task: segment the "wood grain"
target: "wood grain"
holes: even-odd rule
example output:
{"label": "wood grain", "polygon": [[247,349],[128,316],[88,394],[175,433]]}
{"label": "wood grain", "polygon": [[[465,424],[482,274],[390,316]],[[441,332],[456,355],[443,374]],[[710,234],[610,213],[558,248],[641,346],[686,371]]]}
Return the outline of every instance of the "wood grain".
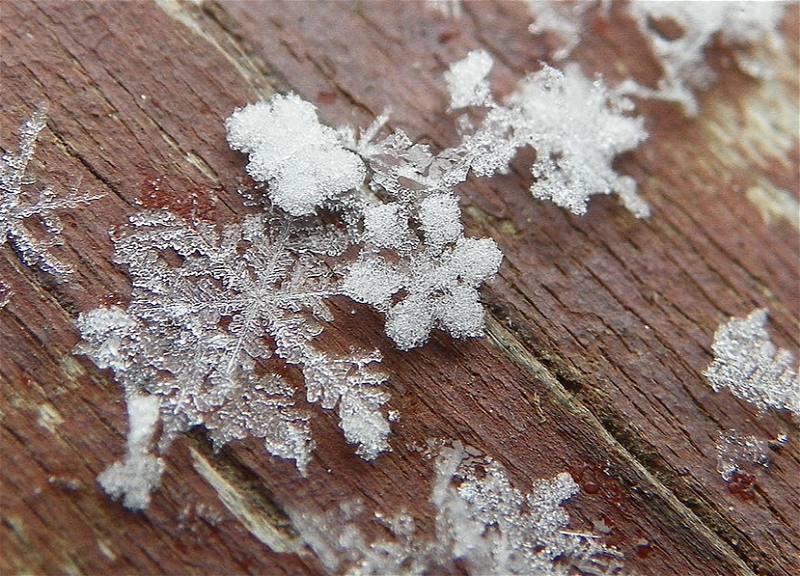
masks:
{"label": "wood grain", "polygon": [[[465,183],[459,189],[469,234],[494,237],[506,255],[499,277],[481,291],[489,313],[487,338],[460,342],[438,333],[426,347],[402,354],[383,336],[381,317],[344,299],[335,301],[337,319],[327,337],[332,348],[356,344],[381,348],[390,377],[391,407],[403,413],[390,438],[394,451],[368,464],[344,442],[333,415],[313,408],[316,449],[305,479],[289,463],[268,457],[258,441],[238,443],[214,455],[202,429],[175,442],[168,452],[165,480],[146,513],[132,514],[103,495],[94,477],[123,454],[126,419],[122,393],[109,374],[74,352],[77,314],[103,304],[127,301],[131,285],[123,269],[114,266],[108,230],[146,206],[156,181],[171,208],[190,211],[200,202],[216,222],[228,222],[248,212],[234,190],[245,179],[242,156],[227,149],[222,122],[235,107],[289,89],[318,105],[321,119],[331,125],[365,126],[386,107],[392,107],[392,124],[439,149],[456,143],[455,117],[449,115],[442,73],[469,50],[483,47],[497,58],[492,82],[501,96],[548,55],[552,41],[526,32],[532,18],[522,3],[467,2],[455,20],[415,2],[209,2],[194,4],[43,2],[2,3],[2,149],[15,150],[16,128],[43,101],[50,111],[33,167],[42,181],[106,194],[88,208],[65,214],[64,245],[57,254],[76,268],[74,279],[63,283],[24,265],[8,242],[0,248],[0,276],[15,294],[0,315],[0,382],[2,386],[2,573],[229,574],[312,574],[324,569],[290,524],[285,509],[327,510],[354,497],[385,513],[407,508],[430,533],[433,513],[426,501],[433,469],[417,450],[432,438],[455,438],[497,458],[524,492],[533,480],[567,470],[597,491],[583,492],[567,505],[576,529],[589,531],[598,518],[613,528],[606,541],[621,549],[631,570],[641,574],[794,574],[800,572],[800,434],[787,413],[763,414],[727,393],[715,394],[703,377],[715,329],[729,317],[769,307],[773,341],[798,352],[800,238],[788,220],[765,221],[745,191],[769,185],[798,194],[798,4],[789,4],[781,27],[787,49],[769,56],[779,74],[771,83],[752,80],[730,66],[730,51],[717,45],[710,56],[721,77],[701,98],[701,116],[690,120],[675,106],[661,102],[639,103],[651,138],[616,163],[619,171],[632,175],[654,212],[649,220],[637,221],[612,198],[596,198],[583,218],[529,196],[531,154],[520,153],[508,175]],[[601,73],[612,83],[628,75],[652,81],[659,71],[621,5],[614,5],[610,19],[592,19],[593,32],[573,55],[586,73]],[[729,427],[760,438],[791,437],[758,480],[756,500],[746,502],[730,492],[716,469],[716,435]],[[227,506],[219,497],[225,489],[234,495]],[[299,372],[287,376],[300,387]]]}

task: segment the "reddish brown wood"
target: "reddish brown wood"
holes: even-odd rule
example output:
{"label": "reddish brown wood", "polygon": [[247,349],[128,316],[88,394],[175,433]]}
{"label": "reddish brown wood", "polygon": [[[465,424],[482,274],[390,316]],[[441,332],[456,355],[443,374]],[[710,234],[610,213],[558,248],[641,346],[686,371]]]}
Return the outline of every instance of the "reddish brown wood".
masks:
{"label": "reddish brown wood", "polygon": [[[494,237],[506,254],[500,276],[482,291],[490,314],[488,338],[460,343],[440,334],[423,348],[402,354],[382,335],[381,317],[342,299],[328,342],[334,348],[356,343],[382,349],[391,378],[392,407],[403,413],[390,438],[395,451],[367,464],[345,443],[332,415],[316,410],[313,426],[318,445],[306,479],[289,463],[267,457],[258,441],[240,443],[214,455],[201,431],[176,442],[169,452],[166,479],[146,513],[131,514],[102,494],[94,477],[123,454],[126,425],[122,394],[110,375],[71,353],[79,337],[72,324],[79,312],[128,297],[129,279],[113,262],[108,230],[145,206],[164,203],[177,210],[204,210],[217,222],[229,221],[247,212],[234,190],[244,176],[242,156],[227,149],[222,121],[236,106],[289,89],[318,105],[320,117],[330,125],[366,126],[383,108],[392,107],[392,124],[440,149],[457,141],[441,74],[469,50],[484,47],[499,60],[491,79],[501,95],[548,54],[548,41],[526,32],[531,19],[522,3],[468,2],[460,19],[449,19],[414,2],[312,3],[223,2],[161,7],[142,3],[4,2],[0,8],[2,31],[2,148],[15,148],[15,129],[42,100],[49,106],[48,129],[41,135],[35,170],[42,180],[106,194],[88,209],[67,214],[62,257],[78,271],[72,283],[61,283],[23,264],[8,243],[0,247],[0,276],[15,294],[0,316],[0,381],[2,385],[2,573],[318,573],[323,569],[308,549],[296,554],[272,552],[220,502],[217,492],[196,469],[198,458],[208,462],[275,531],[291,540],[292,527],[281,510],[306,506],[322,510],[357,496],[387,513],[405,507],[433,528],[427,496],[432,466],[413,449],[432,438],[457,438],[502,461],[517,486],[525,490],[533,480],[569,469],[585,490],[568,505],[575,528],[591,530],[592,521],[603,518],[632,570],[642,574],[792,574],[800,571],[800,460],[798,428],[784,413],[761,414],[729,394],[715,394],[703,378],[714,330],[728,317],[767,306],[775,343],[798,351],[798,231],[782,221],[767,226],[743,192],[762,180],[798,194],[798,134],[771,127],[753,131],[751,108],[767,105],[764,86],[729,68],[701,99],[701,117],[686,119],[677,107],[656,102],[640,103],[651,138],[618,162],[619,170],[635,177],[654,214],[648,221],[636,221],[611,198],[592,200],[589,215],[580,219],[528,195],[530,155],[519,155],[512,174],[466,184],[459,188],[470,234]],[[574,54],[586,72],[601,72],[612,82],[628,74],[654,80],[658,73],[635,30],[616,5],[610,18]],[[791,435],[750,500],[731,492],[716,470],[717,431],[731,427],[764,438]],[[788,55],[779,59],[778,99],[797,115],[797,4],[790,5],[783,23]]]}

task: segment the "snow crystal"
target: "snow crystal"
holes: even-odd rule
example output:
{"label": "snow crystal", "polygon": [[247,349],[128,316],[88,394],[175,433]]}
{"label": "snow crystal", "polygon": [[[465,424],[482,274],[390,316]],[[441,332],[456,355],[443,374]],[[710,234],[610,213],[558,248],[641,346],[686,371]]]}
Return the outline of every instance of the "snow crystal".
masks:
{"label": "snow crystal", "polygon": [[80,314],[77,324],[83,339],[76,351],[86,354],[101,368],[111,368],[128,395],[146,392],[159,398],[163,425],[161,448],[165,448],[175,435],[197,425],[205,425],[216,448],[247,436],[262,438],[267,451],[276,456],[295,460],[299,469],[304,472],[313,448],[307,414],[294,407],[293,390],[278,374],[257,375],[257,363],[273,357],[302,368],[309,402],[321,402],[325,409],[337,408],[346,439],[358,445],[358,453],[369,459],[388,448],[389,425],[382,408],[389,396],[379,389],[387,375],[368,366],[381,361],[378,353],[356,353],[340,358],[321,352],[312,343],[331,316],[323,300],[339,292],[325,257],[345,233],[319,223],[296,227],[265,214],[248,216],[243,221],[218,228],[206,221],[190,224],[166,211],[139,214],[131,219],[132,227],[114,236],[116,263],[127,265],[134,282],[129,307],[100,308]]}
{"label": "snow crystal", "polygon": [[[102,196],[98,195],[81,194],[75,186],[67,195],[59,196],[50,185],[45,186],[33,195],[28,190],[35,180],[27,169],[35,151],[37,137],[46,125],[46,112],[43,107],[34,112],[30,120],[24,123],[20,132],[20,151],[18,155],[4,154],[0,160],[0,246],[7,241],[18,251],[25,265],[35,265],[52,274],[66,276],[72,273],[72,267],[60,261],[49,252],[50,248],[61,243],[60,234],[64,227],[56,211],[78,207]],[[32,217],[38,220],[48,233],[44,238],[29,228],[29,221]]]}
{"label": "snow crystal", "polygon": [[[614,94],[599,79],[589,80],[573,64],[560,71],[545,65],[541,71],[529,75],[520,81],[518,88],[507,100],[506,105],[497,104],[488,94],[481,104],[491,108],[480,127],[465,135],[463,143],[455,149],[479,176],[485,176],[506,168],[518,148],[528,145],[536,151],[536,161],[531,169],[536,179],[530,190],[535,197],[552,201],[576,214],[585,214],[590,196],[617,192],[627,208],[640,219],[649,215],[649,207],[635,192],[635,183],[630,177],[619,175],[612,166],[617,155],[633,149],[647,137],[642,119],[626,115],[634,108],[631,102]],[[466,59],[451,66],[449,86],[453,103],[478,98],[466,96],[484,81],[475,75],[474,66],[468,68],[472,73],[456,72],[463,63],[474,61],[480,53],[480,62],[491,62],[491,57],[484,52],[471,52]]]}
{"label": "snow crystal", "polygon": [[127,440],[127,451],[124,461],[113,465],[98,476],[98,481],[106,492],[114,499],[123,498],[123,506],[133,510],[143,510],[149,506],[152,491],[158,486],[165,467],[163,461],[150,453],[151,445],[159,417],[159,399],[154,396],[132,395],[127,402],[129,429]]}
{"label": "snow crystal", "polygon": [[358,156],[342,148],[335,130],[319,123],[314,105],[293,94],[276,95],[270,101],[250,104],[236,111],[225,121],[231,148],[249,154],[248,172],[255,181],[269,184],[268,193],[275,204],[293,216],[308,215],[327,201],[361,185],[365,176],[365,168]]}
{"label": "snow crystal", "polygon": [[716,331],[713,344],[714,360],[703,373],[717,393],[726,387],[736,396],[753,404],[760,410],[764,411],[771,408],[788,410],[800,417],[800,379],[793,354],[784,349],[777,349],[770,339],[766,327],[768,313],[766,309],[757,309],[745,318],[733,318]]}
{"label": "snow crystal", "polygon": [[441,449],[435,464],[435,474],[430,499],[436,510],[435,536],[426,537],[418,533],[413,517],[402,511],[392,515],[376,512],[374,516],[390,533],[392,537],[370,539],[357,522],[364,512],[361,505],[344,505],[323,515],[288,510],[293,525],[329,570],[351,575],[452,573],[465,570],[470,574],[528,574],[565,576],[576,571],[592,574],[620,574],[623,566],[619,552],[601,544],[595,536],[565,531],[571,519],[562,504],[578,492],[578,486],[568,473],[536,481],[527,495],[512,486],[504,469],[490,457],[467,455],[459,442]]}

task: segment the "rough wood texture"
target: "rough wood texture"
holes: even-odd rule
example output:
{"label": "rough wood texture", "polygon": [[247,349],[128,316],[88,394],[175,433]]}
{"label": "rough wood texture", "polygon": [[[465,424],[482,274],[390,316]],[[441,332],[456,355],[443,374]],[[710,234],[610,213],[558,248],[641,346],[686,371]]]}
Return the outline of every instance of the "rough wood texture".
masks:
{"label": "rough wood texture", "polygon": [[[529,196],[529,157],[518,157],[512,174],[468,183],[459,188],[470,234],[494,237],[506,254],[500,276],[482,292],[490,314],[488,337],[460,343],[440,334],[422,349],[400,354],[382,334],[380,317],[341,299],[332,341],[378,345],[391,372],[391,406],[403,413],[390,438],[395,451],[367,464],[345,443],[332,415],[317,411],[313,426],[318,446],[305,479],[287,462],[267,457],[258,441],[240,443],[214,455],[201,431],[177,441],[168,452],[165,481],[146,513],[131,514],[102,494],[94,477],[123,453],[126,421],[121,392],[108,373],[71,354],[78,338],[73,322],[78,313],[108,302],[126,302],[130,284],[124,271],[114,266],[108,231],[152,200],[153,180],[160,177],[160,200],[181,211],[217,198],[210,215],[221,223],[246,212],[234,190],[243,176],[243,157],[227,149],[222,121],[236,106],[288,89],[317,104],[324,123],[366,126],[383,108],[392,107],[392,124],[439,148],[456,142],[454,118],[447,114],[443,71],[472,48],[484,47],[499,60],[493,83],[502,94],[548,54],[548,40],[526,32],[531,19],[523,3],[467,2],[460,19],[450,19],[415,2],[228,2],[160,6],[148,3],[8,2],[2,3],[2,148],[15,149],[17,127],[41,101],[50,109],[33,168],[42,180],[106,194],[88,208],[66,213],[62,258],[77,269],[73,282],[61,283],[23,264],[8,242],[0,248],[0,276],[15,294],[0,316],[0,381],[2,388],[2,573],[229,574],[315,574],[323,568],[294,532],[282,510],[300,507],[323,510],[355,496],[386,512],[406,508],[431,530],[428,490],[432,466],[413,449],[431,438],[458,438],[503,462],[517,487],[525,491],[533,480],[569,469],[583,486],[595,485],[567,504],[576,529],[588,529],[601,517],[613,530],[606,540],[624,552],[630,570],[643,574],[800,574],[800,433],[785,413],[764,414],[727,393],[715,394],[703,377],[715,329],[729,317],[768,307],[774,343],[798,351],[799,233],[786,219],[766,223],[744,192],[755,185],[798,191],[798,4],[790,4],[782,24],[786,53],[768,55],[780,73],[774,82],[759,83],[726,66],[731,54],[718,47],[712,52],[721,80],[701,96],[701,115],[691,120],[669,103],[641,102],[651,137],[617,165],[635,178],[654,215],[637,222],[612,198],[595,199],[583,219]],[[612,83],[630,74],[655,80],[658,72],[633,25],[615,4],[611,19],[592,21],[594,33],[574,53],[585,72],[600,72]],[[759,480],[754,501],[732,495],[716,468],[716,434],[729,427],[762,438],[791,437]]]}

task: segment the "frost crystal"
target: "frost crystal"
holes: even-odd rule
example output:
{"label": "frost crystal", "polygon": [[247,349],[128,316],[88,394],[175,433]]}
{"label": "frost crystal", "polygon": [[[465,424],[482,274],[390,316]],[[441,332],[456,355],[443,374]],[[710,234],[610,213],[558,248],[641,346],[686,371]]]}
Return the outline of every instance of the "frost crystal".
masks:
{"label": "frost crystal", "polygon": [[13,293],[6,284],[0,281],[0,309],[4,308],[8,303]]}
{"label": "frost crystal", "polygon": [[618,551],[602,545],[594,535],[565,531],[570,519],[561,504],[578,492],[578,487],[568,473],[534,483],[531,494],[525,495],[511,485],[504,469],[489,457],[468,457],[460,444],[456,442],[452,448],[444,447],[436,461],[436,474],[430,499],[436,510],[435,537],[425,537],[417,532],[413,518],[402,512],[392,516],[374,515],[392,533],[390,538],[370,540],[355,521],[362,511],[360,506],[344,505],[338,515],[334,510],[323,517],[289,511],[294,526],[317,554],[329,570],[341,570],[344,563],[347,575],[453,573],[464,569],[471,574],[515,574],[566,575],[578,570],[587,574],[621,574],[623,568]]}
{"label": "frost crystal", "polygon": [[757,309],[745,318],[733,318],[716,331],[713,342],[714,360],[703,373],[717,392],[727,387],[736,396],[754,404],[760,411],[772,408],[789,410],[800,417],[800,381],[794,358],[789,351],[776,348],[770,340],[766,327],[768,312],[764,309]]}
{"label": "frost crystal", "polygon": [[[50,273],[63,276],[72,273],[72,267],[61,262],[49,252],[50,248],[60,243],[59,235],[64,227],[56,211],[73,208],[101,197],[78,193],[77,187],[70,190],[69,194],[59,197],[51,186],[46,186],[33,195],[28,190],[35,180],[28,171],[28,165],[34,154],[37,136],[46,125],[46,114],[43,108],[35,111],[30,120],[23,124],[20,134],[20,151],[18,155],[4,154],[0,160],[0,244],[9,241],[18,252],[26,265],[36,265]],[[32,219],[39,222],[46,232],[45,236],[30,228]]]}
{"label": "frost crystal", "polygon": [[349,190],[360,186],[365,176],[365,167],[356,155],[342,147],[334,130],[319,123],[314,105],[292,94],[286,96],[276,95],[269,103],[261,102],[236,110],[226,121],[229,145],[234,149],[249,154],[248,172],[255,182],[269,183],[268,192],[275,204],[294,216],[308,215],[327,201]]}
{"label": "frost crystal", "polygon": [[129,397],[127,405],[129,421],[129,430],[127,440],[127,452],[123,462],[115,464],[98,476],[98,481],[106,492],[114,499],[122,497],[124,506],[133,510],[143,510],[149,506],[151,492],[158,486],[165,467],[162,460],[152,455],[151,444],[159,416],[159,399],[154,396],[133,395]]}
{"label": "frost crystal", "polygon": [[[663,73],[656,89],[641,86],[633,81],[626,82],[619,88],[625,92],[645,97],[653,97],[680,103],[688,115],[693,116],[699,111],[693,90],[707,88],[715,80],[716,74],[705,62],[705,50],[717,37],[724,44],[738,48],[765,39],[771,42],[776,49],[781,47],[780,37],[774,33],[786,7],[780,2],[721,1],[717,2],[686,2],[640,0],[629,3],[629,10],[649,42],[662,67]],[[770,67],[749,57],[740,49],[734,53],[740,68],[751,76],[770,76]],[[669,23],[679,28],[672,33],[665,33],[658,24]]]}
{"label": "frost crystal", "polygon": [[466,59],[453,65],[447,77],[452,107],[479,102],[489,109],[483,122],[477,129],[466,135],[464,141],[453,153],[463,158],[478,175],[484,176],[506,169],[517,149],[527,145],[536,150],[537,158],[531,170],[536,179],[530,190],[535,197],[550,200],[576,214],[585,214],[588,200],[592,195],[617,193],[627,208],[639,218],[649,216],[649,207],[636,193],[633,179],[616,173],[612,166],[615,156],[633,149],[647,136],[641,119],[625,115],[634,107],[629,100],[614,95],[599,79],[592,81],[583,76],[575,65],[567,66],[563,72],[547,66],[522,80],[516,92],[508,98],[505,106],[497,103],[489,95],[485,79],[487,62],[491,63],[491,57],[481,51],[470,53]]}
{"label": "frost crystal", "polygon": [[743,435],[734,430],[720,432],[717,447],[717,469],[726,482],[730,482],[734,477],[735,473],[751,474],[761,468],[767,468],[770,462],[768,445],[767,441],[759,440],[753,436]]}
{"label": "frost crystal", "polygon": [[127,265],[134,282],[130,303],[126,310],[117,307],[96,309],[80,315],[77,324],[84,340],[77,348],[102,368],[111,368],[128,395],[143,392],[159,397],[163,424],[161,445],[164,449],[176,434],[204,423],[216,447],[250,435],[264,439],[266,449],[274,455],[295,460],[301,471],[305,469],[312,448],[307,415],[293,408],[293,390],[278,375],[265,373],[264,363],[271,358],[302,367],[309,400],[329,409],[338,408],[346,439],[358,444],[358,453],[368,459],[387,449],[388,422],[381,410],[389,395],[378,389],[387,376],[368,366],[380,361],[380,354],[357,353],[341,359],[319,351],[312,343],[331,316],[323,300],[337,293],[333,278],[322,254],[339,253],[334,247],[346,245],[339,232],[321,225],[307,229],[262,215],[249,216],[241,223],[229,224],[220,229],[202,221],[192,226],[168,212],[143,213],[131,218],[133,229],[114,236],[116,262]]}

